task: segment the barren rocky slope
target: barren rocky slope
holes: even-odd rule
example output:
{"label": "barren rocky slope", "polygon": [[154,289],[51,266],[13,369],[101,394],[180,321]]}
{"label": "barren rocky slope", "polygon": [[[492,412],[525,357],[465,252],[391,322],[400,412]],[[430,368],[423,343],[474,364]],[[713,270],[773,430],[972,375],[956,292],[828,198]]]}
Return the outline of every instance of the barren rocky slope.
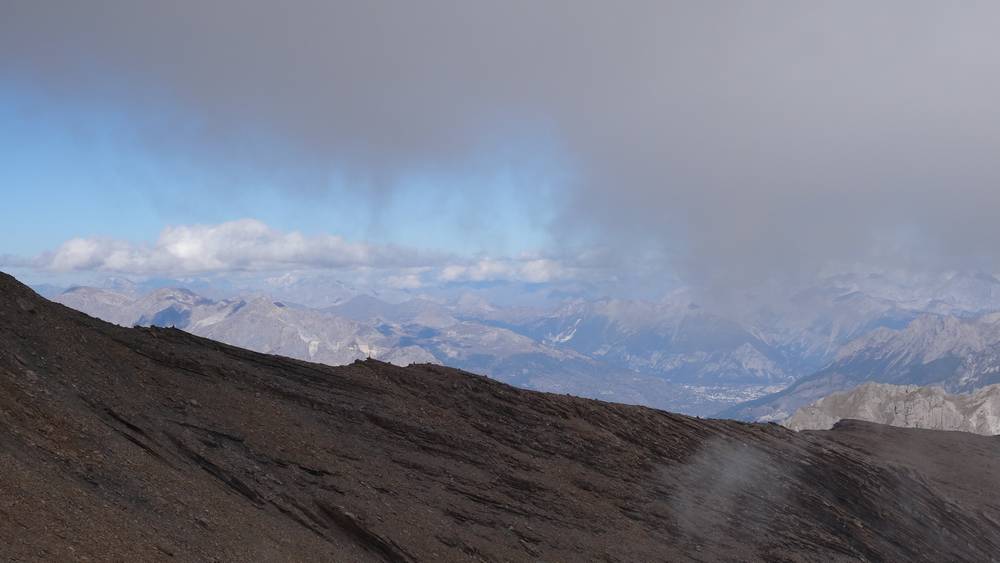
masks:
{"label": "barren rocky slope", "polygon": [[10,277],[0,274],[0,560],[342,561],[720,561],[991,561],[1000,550],[1000,440],[976,435],[893,428],[857,422],[842,423],[832,431],[795,433],[780,426],[697,419],[649,409],[521,390],[458,370],[426,365],[403,368],[371,360],[336,368],[250,352],[171,329],[129,329],[108,324],[42,299]]}

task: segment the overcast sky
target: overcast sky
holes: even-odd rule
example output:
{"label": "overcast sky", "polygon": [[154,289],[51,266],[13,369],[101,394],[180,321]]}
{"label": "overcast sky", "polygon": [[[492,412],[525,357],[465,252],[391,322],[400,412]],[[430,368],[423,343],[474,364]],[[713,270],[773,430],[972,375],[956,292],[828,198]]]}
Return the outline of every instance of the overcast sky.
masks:
{"label": "overcast sky", "polygon": [[1000,4],[993,2],[846,1],[830,2],[545,2],[115,1],[62,2],[7,0],[0,5],[0,120],[1,252],[6,262],[43,271],[111,271],[138,274],[259,269],[378,267],[439,281],[457,277],[513,277],[541,281],[642,268],[707,286],[744,286],[772,277],[807,277],[832,264],[939,270],[955,268],[997,270],[1000,263],[1000,103]]}

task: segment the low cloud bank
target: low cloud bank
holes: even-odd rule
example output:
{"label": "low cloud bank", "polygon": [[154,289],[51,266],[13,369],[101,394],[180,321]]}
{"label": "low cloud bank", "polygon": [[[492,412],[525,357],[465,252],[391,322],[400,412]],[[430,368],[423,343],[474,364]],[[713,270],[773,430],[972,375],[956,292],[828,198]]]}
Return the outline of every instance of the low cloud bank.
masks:
{"label": "low cloud bank", "polygon": [[335,235],[308,236],[295,231],[284,232],[252,218],[212,225],[183,225],[166,227],[152,244],[139,244],[110,238],[76,238],[66,241],[54,250],[31,259],[6,256],[0,262],[7,267],[24,267],[55,273],[82,272],[103,272],[133,276],[224,274],[244,272],[264,272],[352,270],[380,270],[385,272],[384,282],[395,289],[417,289],[431,283],[513,281],[531,283],[546,283],[584,276],[582,267],[566,264],[556,259],[533,256],[506,258],[485,257],[469,258],[391,245],[381,245],[350,241]]}

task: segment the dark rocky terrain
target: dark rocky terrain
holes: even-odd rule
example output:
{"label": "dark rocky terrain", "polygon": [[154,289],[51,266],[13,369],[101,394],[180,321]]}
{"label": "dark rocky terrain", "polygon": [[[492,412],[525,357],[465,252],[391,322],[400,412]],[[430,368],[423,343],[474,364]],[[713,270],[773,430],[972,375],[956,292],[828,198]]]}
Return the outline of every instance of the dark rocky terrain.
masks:
{"label": "dark rocky terrain", "polygon": [[254,561],[686,561],[995,561],[1000,550],[1000,439],[969,434],[895,428],[847,420],[830,431],[796,433],[779,426],[692,418],[649,409],[521,390],[457,370],[427,365],[402,368],[370,360],[336,368],[244,351],[172,329],[129,329],[111,325],[42,299],[9,276],[0,274],[0,560]]}

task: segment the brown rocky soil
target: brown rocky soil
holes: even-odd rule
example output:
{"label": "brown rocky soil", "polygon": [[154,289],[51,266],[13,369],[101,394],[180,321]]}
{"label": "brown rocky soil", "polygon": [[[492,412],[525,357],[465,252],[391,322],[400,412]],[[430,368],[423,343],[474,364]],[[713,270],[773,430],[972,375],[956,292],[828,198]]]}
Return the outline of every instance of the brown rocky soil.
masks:
{"label": "brown rocky soil", "polygon": [[1000,438],[843,422],[831,431],[795,433],[779,426],[697,419],[644,408],[520,390],[468,373],[429,364],[402,368],[370,360],[336,368],[249,352],[170,329],[124,329],[43,300],[7,275],[0,274],[0,559],[14,561],[844,561],[995,561],[1000,553]]}

